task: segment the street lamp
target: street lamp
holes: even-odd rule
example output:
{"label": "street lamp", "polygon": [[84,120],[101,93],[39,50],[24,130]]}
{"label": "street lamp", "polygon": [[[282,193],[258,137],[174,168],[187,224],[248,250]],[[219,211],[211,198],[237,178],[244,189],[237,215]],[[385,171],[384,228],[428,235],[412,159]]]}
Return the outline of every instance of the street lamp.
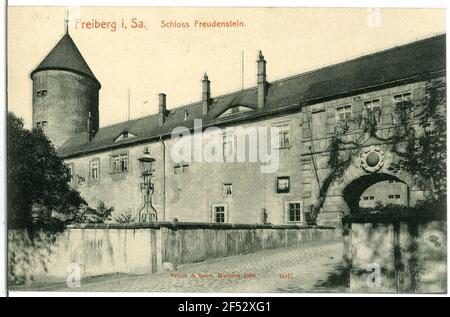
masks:
{"label": "street lamp", "polygon": [[154,192],[154,185],[151,181],[153,170],[153,162],[155,162],[155,159],[151,157],[147,147],[145,147],[144,154],[141,156],[139,158],[141,174],[143,180],[140,184],[140,189],[143,196],[143,204],[138,213],[139,222],[150,222],[157,221],[157,213],[152,204],[152,196]]}

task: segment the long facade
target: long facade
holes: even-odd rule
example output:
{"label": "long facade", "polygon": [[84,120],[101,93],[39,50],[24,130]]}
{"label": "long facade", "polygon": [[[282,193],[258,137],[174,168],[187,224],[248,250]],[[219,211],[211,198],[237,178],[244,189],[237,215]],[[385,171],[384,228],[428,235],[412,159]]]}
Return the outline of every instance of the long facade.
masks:
{"label": "long facade", "polygon": [[[212,96],[208,75],[204,75],[202,83],[202,101],[173,109],[167,106],[171,96],[159,95],[159,110],[157,114],[104,127],[98,128],[98,91],[101,86],[80,54],[66,54],[70,60],[52,57],[52,51],[61,50],[60,42],[33,72],[33,125],[44,127],[71,171],[71,185],[77,188],[90,205],[95,206],[100,200],[115,208],[114,218],[128,211],[135,215],[142,205],[141,174],[138,159],[147,148],[155,160],[153,178],[155,191],[151,199],[160,221],[296,224],[305,223],[307,214],[317,202],[321,186],[328,173],[329,141],[340,119],[359,115],[366,107],[379,107],[381,111],[379,126],[380,133],[388,133],[396,123],[392,110],[399,100],[423,100],[427,82],[432,79],[445,80],[445,35],[441,35],[317,70],[273,82],[267,82],[266,61],[261,51],[258,57],[256,87],[221,96]],[[341,181],[333,183],[329,189],[319,217],[319,224],[339,225],[341,217],[349,212],[355,202],[362,207],[372,206],[376,201],[391,202],[413,205],[423,194],[414,184],[410,175],[392,172],[387,168],[396,158],[387,145],[382,142],[368,138]],[[181,140],[172,133],[184,127],[183,141],[194,143],[195,135],[203,131],[203,150],[208,142],[208,128],[213,127],[222,132],[218,147],[234,162],[206,162],[204,157],[195,156],[195,146],[186,161],[174,161],[173,153],[178,150]],[[266,144],[271,142],[272,128],[277,128],[278,134],[265,161],[251,159],[251,148],[261,144],[261,131],[267,131]],[[72,77],[79,77],[77,89],[63,84]],[[243,143],[246,149],[246,160],[237,162]],[[74,50],[74,46],[63,42],[64,50]],[[53,106],[58,99],[65,100],[58,109]],[[357,183],[370,175],[373,181]],[[358,134],[358,126],[348,133]],[[279,156],[271,155],[275,148]],[[46,96],[36,95],[44,90]],[[271,164],[277,165],[263,172]],[[202,128],[196,128],[201,119]],[[54,78],[43,82],[41,78]]]}

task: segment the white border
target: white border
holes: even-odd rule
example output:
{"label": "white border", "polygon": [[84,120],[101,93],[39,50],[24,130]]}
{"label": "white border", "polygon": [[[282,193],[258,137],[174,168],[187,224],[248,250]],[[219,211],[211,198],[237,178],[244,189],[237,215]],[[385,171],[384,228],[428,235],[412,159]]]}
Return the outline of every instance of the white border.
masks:
{"label": "white border", "polygon": [[[8,6],[185,6],[193,6],[216,7],[220,6],[237,7],[353,7],[420,8],[448,8],[448,1],[436,0],[425,1],[421,0],[410,0],[406,2],[399,0],[381,0],[377,1],[367,0],[342,0],[338,1],[316,0],[303,0],[293,4],[288,0],[249,0],[244,3],[240,0],[217,0],[213,2],[204,0],[169,0],[163,1],[115,0],[109,0],[107,4],[100,0],[39,0],[35,1],[29,0],[10,0]],[[141,297],[158,297],[162,296],[169,297],[234,297],[241,296],[245,297],[254,296],[260,297],[264,296],[277,297],[322,297],[326,296],[341,297],[351,296],[356,297],[392,297],[392,294],[352,294],[342,293],[336,294],[328,293],[324,294],[320,293],[307,294],[303,293],[294,294],[290,293],[149,293],[97,292],[93,293],[85,292],[68,293],[64,292],[15,292],[9,292],[10,296],[25,297],[23,296],[62,297],[68,296],[77,297],[96,297],[100,296],[111,297],[121,296],[126,297],[136,296]],[[0,203],[5,207],[0,214],[0,248],[1,252],[0,271],[0,296],[6,296],[6,216],[5,212],[6,206],[5,198],[6,190],[6,180],[5,176],[6,166],[5,154],[6,138],[5,134],[6,126],[5,122],[6,89],[2,89],[0,93],[0,100],[5,101],[1,104],[0,119],[3,124],[0,130],[0,179],[2,183],[0,193]],[[1,66],[0,84],[6,88],[6,41],[5,33],[6,18],[6,2],[1,0],[0,18],[3,23],[0,24],[0,35],[4,37],[0,51]],[[441,297],[450,295],[420,294],[394,294],[398,297]],[[447,40],[447,53],[450,46]],[[450,85],[447,80],[447,92]],[[450,125],[447,119],[447,131]],[[447,234],[447,245],[450,240]],[[449,24],[447,16],[447,30]],[[450,275],[448,269],[448,282]],[[449,65],[447,62],[447,74]],[[449,168],[446,173],[450,174]],[[447,150],[449,146],[447,141]]]}

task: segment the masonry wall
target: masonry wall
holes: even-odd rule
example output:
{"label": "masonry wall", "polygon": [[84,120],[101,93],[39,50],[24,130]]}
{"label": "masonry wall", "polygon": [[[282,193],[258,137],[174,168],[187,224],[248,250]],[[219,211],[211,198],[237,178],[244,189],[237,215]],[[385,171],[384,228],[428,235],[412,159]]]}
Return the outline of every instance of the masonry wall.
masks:
{"label": "masonry wall", "polygon": [[[406,220],[396,223],[352,223],[350,228],[344,236],[347,262],[350,272],[350,288],[352,292],[359,293],[446,293],[447,289],[447,226],[446,221],[431,221],[417,222],[410,220]],[[370,276],[374,268],[374,263],[380,267],[380,283],[376,288],[374,284],[367,283],[368,279],[374,281]]]}
{"label": "masonry wall", "polygon": [[[136,214],[142,203],[142,197],[139,189],[140,173],[138,160],[147,145],[151,154],[156,160],[155,165],[153,205],[159,214],[160,221],[171,221],[176,217],[179,221],[206,222],[213,222],[212,205],[223,204],[227,207],[226,223],[263,223],[263,208],[266,208],[269,223],[282,224],[287,222],[286,202],[302,202],[301,195],[303,191],[302,173],[299,167],[299,158],[302,146],[301,139],[301,114],[299,113],[274,119],[238,126],[244,128],[271,127],[281,122],[289,122],[291,130],[290,147],[279,149],[279,169],[272,173],[265,174],[260,171],[261,162],[212,163],[198,162],[191,162],[187,171],[180,174],[174,174],[175,163],[170,156],[175,140],[165,140],[165,164],[162,164],[163,146],[160,142],[141,144],[65,160],[66,164],[73,166],[74,180],[72,184],[78,189],[91,206],[95,206],[100,200],[115,207],[114,219],[128,208]],[[111,173],[111,156],[116,154],[129,154],[128,173]],[[289,193],[276,193],[276,181],[278,176],[289,176],[291,185]],[[100,177],[95,182],[89,178],[89,163],[93,160],[100,160]],[[223,197],[223,183],[233,183],[233,196]],[[162,185],[164,176],[166,192],[165,217],[161,218],[163,208]],[[79,183],[78,176],[85,180]],[[247,137],[247,149],[249,143]]]}
{"label": "masonry wall", "polygon": [[25,282],[32,277],[36,281],[65,281],[68,275],[68,269],[73,268],[73,264],[79,265],[81,277],[115,273],[145,274],[162,270],[162,263],[169,262],[175,265],[197,262],[207,259],[255,252],[259,250],[295,246],[314,241],[334,241],[340,237],[340,231],[327,227],[317,227],[210,224],[179,223],[175,224],[165,223],[166,224],[120,225],[95,225],[73,226],[57,236],[42,235],[32,242],[27,232],[12,230],[8,231],[8,258],[9,264],[10,282]]}
{"label": "masonry wall", "polygon": [[[319,194],[319,186],[317,186],[317,177],[322,181],[329,173],[328,163],[329,153],[327,149],[330,138],[335,131],[336,121],[336,108],[345,105],[351,105],[353,117],[360,115],[364,107],[364,102],[375,99],[380,99],[381,111],[381,124],[378,132],[381,137],[388,137],[392,132],[394,113],[394,96],[397,94],[410,92],[413,102],[420,102],[425,96],[426,80],[413,83],[398,85],[393,87],[354,95],[325,102],[307,106],[302,109],[302,120],[303,149],[301,157],[302,178],[304,191],[302,193],[302,198],[305,206],[309,206],[315,203]],[[349,212],[343,197],[343,189],[349,183],[343,182],[335,182],[329,189],[319,222],[323,224],[336,225],[344,215]],[[397,159],[389,150],[389,146],[378,140],[379,148],[384,151],[386,161],[381,172],[387,172],[389,164]],[[355,178],[368,173],[360,173],[361,168],[358,156],[354,156],[354,160],[348,170],[346,178]],[[423,192],[414,184],[409,189],[410,204],[414,205],[416,201],[423,198]],[[362,131],[356,124],[347,135],[348,142]],[[415,107],[414,114],[418,113],[419,109]],[[314,172],[314,164],[317,170],[317,176]],[[388,198],[384,202],[389,203]],[[445,81],[445,77],[440,79]]]}
{"label": "masonry wall", "polygon": [[[92,129],[98,130],[99,124],[99,89],[96,83],[92,80],[85,76],[79,75],[72,72],[59,70],[47,70],[38,72],[33,75],[33,95],[32,99],[33,103],[33,127],[37,127],[37,122],[47,121],[47,126],[44,131],[56,148],[61,145],[71,137],[77,134],[87,131],[87,121],[91,111]],[[46,95],[41,97],[37,97],[37,91],[46,90]]]}
{"label": "masonry wall", "polygon": [[[380,97],[382,112],[382,122],[381,129],[384,136],[390,133],[392,126],[394,95],[400,93],[411,92],[414,101],[422,100],[425,93],[425,82],[421,81],[319,103],[302,107],[301,112],[241,125],[242,128],[271,127],[280,123],[288,123],[290,127],[290,147],[280,149],[280,165],[275,173],[264,174],[260,172],[260,163],[190,163],[187,171],[181,174],[174,174],[174,164],[170,155],[174,140],[166,140],[165,161],[162,165],[162,143],[158,142],[131,146],[121,149],[105,151],[65,160],[67,164],[72,164],[76,176],[81,176],[85,181],[78,182],[75,177],[74,184],[91,205],[95,206],[100,200],[115,207],[115,217],[128,209],[136,214],[142,202],[139,186],[140,181],[138,159],[147,145],[151,154],[156,160],[154,181],[155,185],[154,206],[160,216],[159,220],[170,221],[176,218],[180,221],[213,222],[212,208],[214,204],[223,204],[227,208],[226,223],[263,223],[263,209],[267,210],[267,222],[275,224],[290,223],[288,217],[287,202],[299,202],[302,206],[303,216],[300,223],[305,223],[304,213],[309,212],[318,199],[319,187],[329,172],[327,164],[329,156],[327,149],[330,137],[334,131],[336,119],[336,107],[351,104],[354,117],[361,113],[365,101]],[[322,213],[319,217],[319,224],[339,226],[343,215],[349,212],[344,201],[342,192],[346,183],[336,182],[329,189]],[[125,173],[111,173],[111,154],[129,153],[129,171]],[[281,176],[290,176],[290,193],[276,193],[276,179]],[[90,181],[88,170],[90,160],[100,160],[100,180]],[[362,176],[359,159],[356,155],[354,161],[348,172],[348,178]],[[422,193],[414,184],[408,191],[411,205],[422,198]],[[233,183],[233,192],[232,197],[223,197],[223,183]],[[383,168],[387,169],[389,163],[396,159],[382,143],[381,148],[385,151],[386,163]],[[163,201],[162,182],[165,177],[166,195],[165,211],[163,219]],[[353,132],[358,132],[356,126]]]}

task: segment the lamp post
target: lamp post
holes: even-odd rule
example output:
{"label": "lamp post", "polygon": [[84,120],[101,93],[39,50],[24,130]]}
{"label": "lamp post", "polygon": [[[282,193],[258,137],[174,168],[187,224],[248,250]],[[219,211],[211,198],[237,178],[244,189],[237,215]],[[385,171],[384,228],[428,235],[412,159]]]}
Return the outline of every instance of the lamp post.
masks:
{"label": "lamp post", "polygon": [[140,189],[143,196],[143,204],[138,213],[139,222],[150,222],[157,221],[157,212],[152,205],[152,197],[154,190],[154,186],[151,180],[152,175],[153,171],[153,162],[155,162],[155,159],[151,157],[147,147],[145,147],[144,154],[141,156],[139,158],[141,174],[143,182],[140,183]]}

